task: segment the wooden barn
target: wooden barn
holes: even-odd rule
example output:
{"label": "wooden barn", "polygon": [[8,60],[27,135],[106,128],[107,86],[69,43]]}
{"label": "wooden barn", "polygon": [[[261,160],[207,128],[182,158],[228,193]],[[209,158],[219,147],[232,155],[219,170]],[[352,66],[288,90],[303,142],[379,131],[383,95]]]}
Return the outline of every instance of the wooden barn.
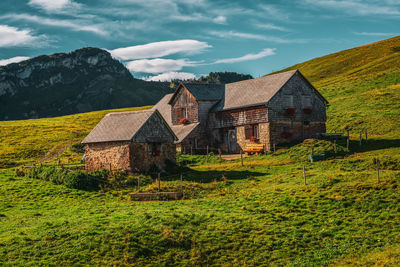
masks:
{"label": "wooden barn", "polygon": [[178,139],[168,124],[157,110],[147,110],[143,111],[121,112],[108,113],[89,134],[85,138],[82,142],[85,146],[85,162],[87,171],[92,171],[101,169],[122,170],[133,172],[139,172],[148,171],[154,165],[161,169],[165,167],[166,161],[176,162],[176,147],[175,142]]}
{"label": "wooden barn", "polygon": [[298,70],[294,70],[258,78],[223,85],[211,84],[181,83],[173,94],[166,95],[154,108],[159,110],[178,137],[178,146],[187,151],[192,150],[196,151],[207,146],[214,148],[218,148],[227,153],[238,153],[242,150],[246,151],[251,146],[255,144],[263,150],[271,151],[274,145],[302,140],[313,137],[320,133],[326,133],[326,109],[329,103]]}

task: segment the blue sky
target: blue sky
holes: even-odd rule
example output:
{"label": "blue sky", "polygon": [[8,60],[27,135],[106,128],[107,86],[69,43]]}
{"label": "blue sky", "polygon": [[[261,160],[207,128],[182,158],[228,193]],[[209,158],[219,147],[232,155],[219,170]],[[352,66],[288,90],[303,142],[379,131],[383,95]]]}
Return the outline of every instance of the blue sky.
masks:
{"label": "blue sky", "polygon": [[129,68],[135,77],[151,80],[198,77],[213,71],[233,71],[250,74],[256,77],[326,54],[399,35],[400,21],[400,0],[297,0],[269,1],[253,0],[243,1],[179,0],[27,0],[1,0],[0,5],[0,66],[39,55],[70,51],[87,46],[97,47],[106,49]]}

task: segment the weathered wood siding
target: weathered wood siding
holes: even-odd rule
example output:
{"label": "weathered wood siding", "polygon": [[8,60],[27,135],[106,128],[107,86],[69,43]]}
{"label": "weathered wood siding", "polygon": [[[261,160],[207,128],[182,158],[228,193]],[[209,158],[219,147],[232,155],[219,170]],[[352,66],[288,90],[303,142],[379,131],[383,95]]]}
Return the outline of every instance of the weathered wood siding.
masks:
{"label": "weathered wood siding", "polygon": [[211,114],[210,118],[211,122],[213,128],[223,128],[228,127],[245,125],[258,123],[267,122],[268,120],[268,111],[266,106],[257,106],[253,107],[244,109],[237,109],[228,111],[224,111]]}
{"label": "weathered wood siding", "polygon": [[[268,103],[268,121],[272,122],[285,121],[307,121],[311,122],[313,121],[326,122],[326,109],[325,104],[308,83],[297,73],[296,73]],[[296,108],[296,113],[292,116],[286,114],[286,108]],[[307,114],[302,110],[305,108],[312,108],[312,114]]]}
{"label": "weathered wood siding", "polygon": [[136,134],[133,141],[136,142],[157,142],[159,143],[174,142],[174,137],[161,117],[154,113],[145,123],[141,128]]}
{"label": "weathered wood siding", "polygon": [[185,108],[186,110],[186,117],[189,121],[190,122],[198,122],[199,120],[198,107],[198,103],[196,100],[190,93],[187,89],[181,86],[171,106],[172,114],[171,112],[172,122],[174,125],[178,124],[178,120],[177,115],[180,109]]}

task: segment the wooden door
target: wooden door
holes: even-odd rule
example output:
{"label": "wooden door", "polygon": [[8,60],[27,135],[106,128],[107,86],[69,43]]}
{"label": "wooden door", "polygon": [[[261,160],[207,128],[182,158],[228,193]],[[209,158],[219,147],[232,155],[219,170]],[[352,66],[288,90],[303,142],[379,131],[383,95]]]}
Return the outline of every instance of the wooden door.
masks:
{"label": "wooden door", "polygon": [[237,145],[236,134],[236,130],[234,129],[228,131],[228,152],[231,153],[237,153]]}

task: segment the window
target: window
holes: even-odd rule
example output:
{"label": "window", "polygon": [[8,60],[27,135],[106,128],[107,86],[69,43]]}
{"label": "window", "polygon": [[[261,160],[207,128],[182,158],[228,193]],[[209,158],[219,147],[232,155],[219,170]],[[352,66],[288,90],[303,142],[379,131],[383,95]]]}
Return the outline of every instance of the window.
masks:
{"label": "window", "polygon": [[176,109],[176,116],[178,121],[183,118],[187,118],[187,112],[186,108],[180,108]]}
{"label": "window", "polygon": [[311,108],[312,106],[311,100],[311,96],[302,96],[302,107],[305,108]]}
{"label": "window", "polygon": [[160,155],[162,150],[162,146],[161,143],[148,143],[147,146],[147,151],[149,155],[158,156]]}
{"label": "window", "polygon": [[250,141],[251,137],[255,137],[257,140],[259,137],[259,125],[257,124],[253,124],[255,125],[246,125],[245,128],[245,139]]}
{"label": "window", "polygon": [[288,95],[284,98],[286,98],[286,105],[288,108],[292,108],[294,106],[293,101],[293,95]]}

